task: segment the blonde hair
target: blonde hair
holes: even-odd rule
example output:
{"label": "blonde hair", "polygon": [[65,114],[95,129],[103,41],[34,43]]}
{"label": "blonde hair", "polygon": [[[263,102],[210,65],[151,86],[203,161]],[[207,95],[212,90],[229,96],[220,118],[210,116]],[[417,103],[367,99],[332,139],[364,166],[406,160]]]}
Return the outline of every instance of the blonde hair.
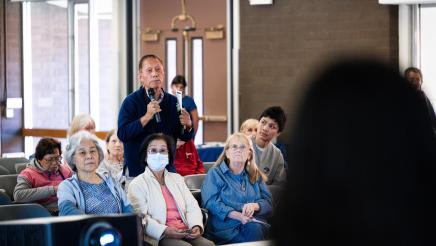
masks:
{"label": "blonde hair", "polygon": [[245,164],[245,170],[248,172],[250,183],[253,184],[260,179],[261,179],[265,182],[267,181],[267,177],[259,170],[255,161],[254,154],[254,150],[252,145],[250,141],[246,135],[242,133],[235,133],[231,135],[230,135],[226,141],[223,152],[222,153],[214,165],[215,166],[221,165],[220,164],[224,161],[228,167],[229,163],[229,159],[226,155],[226,151],[230,148],[230,141],[235,138],[246,142],[246,144],[249,149],[249,156]]}
{"label": "blonde hair", "polygon": [[257,119],[251,119],[253,118],[245,120],[243,123],[242,123],[240,128],[240,132],[243,132],[248,128],[253,125],[255,125],[257,129],[257,126],[259,122]]}
{"label": "blonde hair", "polygon": [[95,127],[95,122],[91,116],[87,114],[79,114],[74,117],[70,125],[70,127],[67,135],[70,137],[79,131],[90,122],[94,125],[94,129]]}

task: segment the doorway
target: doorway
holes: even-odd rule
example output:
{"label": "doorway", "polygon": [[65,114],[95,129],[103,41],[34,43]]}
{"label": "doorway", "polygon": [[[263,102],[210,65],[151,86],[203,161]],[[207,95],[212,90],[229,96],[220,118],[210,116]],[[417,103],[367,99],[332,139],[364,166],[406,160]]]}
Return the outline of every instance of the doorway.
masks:
{"label": "doorway", "polygon": [[[141,34],[140,49],[140,56],[151,53],[157,55],[163,59],[166,72],[166,79],[167,83],[166,90],[170,92],[168,85],[177,74],[184,75],[187,80],[187,89],[185,93],[194,98],[200,118],[200,122],[195,141],[197,145],[206,142],[224,142],[227,136],[227,59],[227,48],[226,19],[227,1],[205,0],[189,0],[185,1],[163,0],[158,1],[146,0],[140,0],[140,30]],[[181,20],[176,17],[184,14],[190,17]],[[137,84],[136,89],[141,85]]]}

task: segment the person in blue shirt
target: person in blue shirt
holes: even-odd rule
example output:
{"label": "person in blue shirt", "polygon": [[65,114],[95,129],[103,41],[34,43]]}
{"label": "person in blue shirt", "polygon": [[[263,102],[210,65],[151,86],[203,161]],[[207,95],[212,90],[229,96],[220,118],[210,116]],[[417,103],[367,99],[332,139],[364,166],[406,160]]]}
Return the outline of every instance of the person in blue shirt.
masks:
{"label": "person in blue shirt", "polygon": [[193,127],[193,132],[192,139],[188,141],[184,141],[180,139],[177,139],[176,146],[177,147],[176,152],[174,164],[177,172],[183,176],[188,175],[205,173],[204,165],[200,158],[194,142],[195,135],[198,129],[199,117],[196,105],[192,97],[185,95],[185,89],[187,85],[186,81],[184,76],[180,75],[176,75],[173,79],[171,84],[172,94],[176,95],[177,90],[183,93],[182,102],[182,106],[190,115],[192,121]]}
{"label": "person in blue shirt", "polygon": [[181,75],[176,75],[173,79],[171,84],[172,94],[176,96],[176,91],[180,91],[183,93],[182,102],[182,106],[190,115],[192,122],[194,130],[193,139],[194,139],[196,131],[198,130],[199,119],[199,115],[197,109],[197,107],[192,97],[185,95],[185,91],[187,84],[185,77]]}
{"label": "person in blue shirt", "polygon": [[258,169],[253,157],[253,150],[247,137],[242,133],[235,133],[228,138],[223,152],[213,168],[208,172],[202,186],[201,191],[203,206],[209,210],[209,217],[206,229],[206,236],[218,244],[248,242],[265,240],[268,230],[269,224],[263,223],[272,213],[272,197],[265,184],[266,176]]}
{"label": "person in blue shirt", "polygon": [[[177,109],[177,98],[165,92],[162,88],[164,82],[165,74],[163,64],[161,59],[155,55],[144,55],[139,62],[139,66],[138,77],[142,85],[138,90],[127,96],[123,102],[119,112],[118,121],[118,128],[117,135],[124,145],[124,158],[130,177],[135,177],[144,172],[145,168],[140,159],[140,151],[139,147],[146,137],[154,133],[162,133],[171,136],[175,141],[179,138],[186,141],[191,139],[193,126],[189,114],[185,109],[181,109],[180,115]],[[173,164],[166,167],[170,171],[175,171]]]}

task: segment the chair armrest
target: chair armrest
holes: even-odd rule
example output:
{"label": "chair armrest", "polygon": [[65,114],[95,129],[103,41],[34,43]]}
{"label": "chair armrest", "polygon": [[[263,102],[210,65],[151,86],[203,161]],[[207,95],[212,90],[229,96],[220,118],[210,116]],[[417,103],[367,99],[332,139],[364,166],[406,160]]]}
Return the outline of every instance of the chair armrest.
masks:
{"label": "chair armrest", "polygon": [[208,210],[205,208],[200,208],[203,216],[203,226],[205,229],[207,224],[208,218]]}

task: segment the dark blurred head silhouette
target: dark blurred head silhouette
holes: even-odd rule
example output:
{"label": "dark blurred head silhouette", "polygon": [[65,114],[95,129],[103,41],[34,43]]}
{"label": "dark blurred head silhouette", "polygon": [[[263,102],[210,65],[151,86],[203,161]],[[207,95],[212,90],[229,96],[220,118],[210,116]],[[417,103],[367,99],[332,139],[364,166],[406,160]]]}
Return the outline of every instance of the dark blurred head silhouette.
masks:
{"label": "dark blurred head silhouette", "polygon": [[423,78],[421,70],[415,67],[409,67],[405,70],[404,75],[404,76],[417,90],[421,90],[422,82],[423,84],[422,78]]}
{"label": "dark blurred head silhouette", "polygon": [[421,245],[428,245],[436,242],[434,234],[436,205],[434,201],[436,177],[436,140],[425,96],[399,75],[398,70],[389,68],[380,62],[369,59],[355,59],[337,63],[328,67],[313,81],[300,110],[289,151],[290,156],[287,187],[274,221],[274,236],[278,245]]}

